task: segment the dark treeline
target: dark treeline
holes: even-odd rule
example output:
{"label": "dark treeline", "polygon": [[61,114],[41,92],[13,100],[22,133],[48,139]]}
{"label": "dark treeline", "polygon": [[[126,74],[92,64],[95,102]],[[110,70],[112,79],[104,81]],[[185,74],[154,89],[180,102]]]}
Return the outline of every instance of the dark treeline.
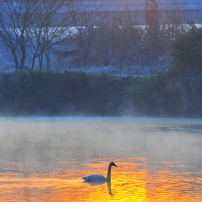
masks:
{"label": "dark treeline", "polygon": [[131,115],[140,116],[144,115],[151,116],[167,116],[202,117],[202,87],[201,83],[202,79],[202,73],[198,70],[187,72],[179,78],[175,72],[162,72],[155,76],[145,78],[127,77],[114,77],[106,74],[92,75],[81,72],[66,72],[62,73],[50,72],[21,72],[5,74],[0,74],[0,111],[1,115],[95,115],[114,116]]}
{"label": "dark treeline", "polygon": [[16,72],[18,73],[1,74],[0,83],[0,92],[1,114],[5,114],[34,115],[108,115],[117,115],[118,109],[121,105],[123,93],[128,86],[130,86],[130,79],[126,78],[117,78],[108,76],[104,74],[96,76],[87,74],[82,72],[77,73],[73,72],[55,73],[57,72]]}

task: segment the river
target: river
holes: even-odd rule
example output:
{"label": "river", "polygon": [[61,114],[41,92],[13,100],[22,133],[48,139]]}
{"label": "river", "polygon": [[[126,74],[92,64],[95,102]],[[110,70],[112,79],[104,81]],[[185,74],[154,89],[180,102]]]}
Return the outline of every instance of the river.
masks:
{"label": "river", "polygon": [[[202,201],[202,119],[185,119],[181,118],[177,119],[167,118],[118,118],[110,117],[106,118],[96,117],[53,117],[9,118],[0,118],[0,195],[1,201],[47,201],[51,202],[76,201],[98,201],[102,202],[106,201],[171,202],[197,202]],[[113,160],[118,167],[112,167],[112,178],[111,183],[105,183],[97,184],[85,183],[82,178],[91,174],[98,174],[106,176],[108,164]]]}

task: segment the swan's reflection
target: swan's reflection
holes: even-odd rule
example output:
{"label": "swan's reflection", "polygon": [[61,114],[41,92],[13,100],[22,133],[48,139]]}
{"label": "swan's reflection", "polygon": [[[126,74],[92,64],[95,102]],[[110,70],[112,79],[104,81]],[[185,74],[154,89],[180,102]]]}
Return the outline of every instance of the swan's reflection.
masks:
{"label": "swan's reflection", "polygon": [[101,185],[107,182],[105,181],[84,181],[84,183],[87,183],[93,185]]}
{"label": "swan's reflection", "polygon": [[107,184],[108,188],[108,192],[111,196],[113,194],[111,188],[111,181],[108,181]]}
{"label": "swan's reflection", "polygon": [[87,183],[93,185],[101,185],[107,183],[108,193],[111,195],[113,195],[111,188],[111,181],[106,181],[108,182],[104,181],[84,181],[84,183]]}

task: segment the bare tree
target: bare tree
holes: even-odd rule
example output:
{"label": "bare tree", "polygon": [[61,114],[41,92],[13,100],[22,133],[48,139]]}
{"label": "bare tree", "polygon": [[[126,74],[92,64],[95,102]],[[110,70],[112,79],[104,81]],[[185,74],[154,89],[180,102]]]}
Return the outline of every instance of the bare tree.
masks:
{"label": "bare tree", "polygon": [[169,30],[171,35],[172,33],[172,37],[175,36],[181,32],[184,32],[187,28],[186,22],[187,23],[186,17],[184,12],[183,11],[185,7],[186,9],[186,0],[169,0],[170,4],[172,8],[173,9],[169,12],[168,13],[167,20],[169,23]]}
{"label": "bare tree", "polygon": [[97,4],[95,0],[95,2],[92,1],[89,5],[82,4],[82,6],[79,1],[73,1],[73,5],[69,8],[69,16],[73,25],[76,29],[77,31],[77,35],[73,39],[73,43],[77,46],[81,53],[81,61],[82,65],[86,66],[87,65],[89,61],[90,53],[92,51],[93,41],[95,41],[98,35],[97,33],[99,32],[99,27],[104,24],[104,19],[107,18],[108,12],[110,5],[107,5]]}
{"label": "bare tree", "polygon": [[0,8],[0,35],[3,42],[12,54],[16,69],[16,70],[20,70],[24,67],[26,58],[27,51],[27,47],[30,39],[28,31],[28,28],[35,12],[34,7],[35,9],[35,2],[34,2],[30,0],[18,0],[14,3],[13,3],[9,0],[5,0],[2,4]]}
{"label": "bare tree", "polygon": [[40,15],[32,21],[31,31],[32,35],[30,43],[33,53],[32,63],[31,68],[33,69],[35,65],[35,61],[38,57],[39,65],[39,69],[42,69],[44,59],[45,57],[47,68],[48,69],[50,68],[50,64],[49,49],[56,45],[63,43],[67,35],[70,34],[69,23],[68,19],[66,15],[65,5],[63,1],[59,0],[52,1],[46,0],[45,0],[40,10],[41,15]]}
{"label": "bare tree", "polygon": [[50,1],[48,0],[17,0],[13,2],[9,0],[5,0],[2,4],[0,8],[0,34],[2,41],[10,51],[13,57],[16,69],[17,70],[22,70],[25,65],[28,55],[31,51],[31,62],[32,60],[31,68],[34,69],[36,59],[38,58],[39,64],[39,68],[41,69],[43,64],[44,58],[47,60],[47,65],[49,69],[49,49],[55,45],[63,41],[68,31],[67,20],[65,15],[65,11],[62,12],[65,2],[61,0]]}

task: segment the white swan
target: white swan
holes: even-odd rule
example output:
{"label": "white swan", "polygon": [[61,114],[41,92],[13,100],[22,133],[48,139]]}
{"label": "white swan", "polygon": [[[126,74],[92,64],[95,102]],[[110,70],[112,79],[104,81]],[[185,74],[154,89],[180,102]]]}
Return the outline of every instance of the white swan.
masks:
{"label": "white swan", "polygon": [[88,182],[95,181],[110,181],[111,179],[111,167],[113,166],[117,167],[115,163],[113,162],[111,162],[108,167],[107,177],[106,178],[102,175],[92,175],[81,178]]}

